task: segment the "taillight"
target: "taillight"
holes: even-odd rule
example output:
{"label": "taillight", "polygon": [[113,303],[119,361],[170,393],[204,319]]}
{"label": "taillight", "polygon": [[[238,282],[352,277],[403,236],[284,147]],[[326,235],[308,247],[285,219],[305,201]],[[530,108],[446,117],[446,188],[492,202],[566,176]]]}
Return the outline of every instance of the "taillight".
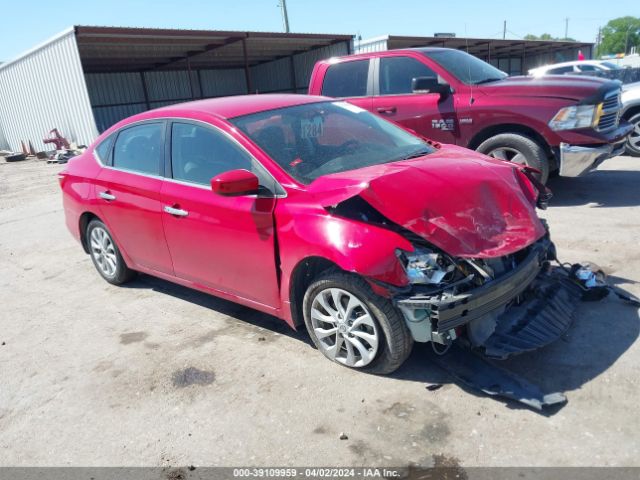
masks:
{"label": "taillight", "polygon": [[65,182],[67,178],[68,174],[66,171],[63,171],[58,173],[58,180],[61,188],[63,188]]}

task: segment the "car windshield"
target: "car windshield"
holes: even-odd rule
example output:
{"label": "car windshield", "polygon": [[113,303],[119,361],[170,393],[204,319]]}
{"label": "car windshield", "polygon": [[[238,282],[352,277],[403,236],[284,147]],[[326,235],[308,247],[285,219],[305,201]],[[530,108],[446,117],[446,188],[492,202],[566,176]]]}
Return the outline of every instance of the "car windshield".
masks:
{"label": "car windshield", "polygon": [[466,84],[475,85],[501,80],[508,76],[506,73],[479,59],[462,51],[454,50],[444,49],[423,52],[425,55],[440,65],[447,71],[454,75],[457,79]]}
{"label": "car windshield", "polygon": [[320,176],[352,170],[374,165],[422,156],[434,152],[434,148],[424,141],[395,125],[347,102],[319,102],[272,110],[234,118],[229,120],[243,132],[285,170],[291,177],[304,184],[309,184]]}
{"label": "car windshield", "polygon": [[616,64],[611,62],[604,61],[600,63],[609,69],[614,70],[622,69],[621,68],[620,66]]}

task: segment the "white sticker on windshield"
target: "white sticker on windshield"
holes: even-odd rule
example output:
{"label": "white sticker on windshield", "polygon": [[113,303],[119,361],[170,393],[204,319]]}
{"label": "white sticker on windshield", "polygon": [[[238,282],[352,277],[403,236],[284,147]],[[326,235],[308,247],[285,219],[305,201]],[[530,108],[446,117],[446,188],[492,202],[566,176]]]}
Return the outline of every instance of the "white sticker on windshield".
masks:
{"label": "white sticker on windshield", "polygon": [[335,102],[334,105],[338,106],[354,113],[361,113],[366,111],[366,110],[359,107],[346,102]]}
{"label": "white sticker on windshield", "polygon": [[311,119],[302,119],[301,124],[301,138],[305,139],[310,138],[317,138],[323,136],[323,119],[320,115]]}

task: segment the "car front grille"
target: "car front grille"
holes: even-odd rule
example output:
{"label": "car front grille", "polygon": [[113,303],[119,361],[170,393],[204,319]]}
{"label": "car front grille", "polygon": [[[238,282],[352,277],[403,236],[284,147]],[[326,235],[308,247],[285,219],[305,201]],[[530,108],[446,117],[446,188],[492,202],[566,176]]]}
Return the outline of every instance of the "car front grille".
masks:
{"label": "car front grille", "polygon": [[612,130],[618,127],[619,121],[621,105],[620,98],[620,89],[616,89],[606,94],[603,103],[603,107],[602,114],[598,123],[597,130],[602,132]]}

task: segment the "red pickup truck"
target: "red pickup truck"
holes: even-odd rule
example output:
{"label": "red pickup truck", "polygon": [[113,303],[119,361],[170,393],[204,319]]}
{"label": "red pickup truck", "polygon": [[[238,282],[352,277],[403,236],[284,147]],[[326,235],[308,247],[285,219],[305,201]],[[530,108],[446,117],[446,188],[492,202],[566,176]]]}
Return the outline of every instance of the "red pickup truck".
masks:
{"label": "red pickup truck", "polygon": [[511,77],[487,63],[462,51],[443,48],[416,48],[368,53],[320,61],[315,65],[309,85],[309,94],[342,98],[355,105],[383,116],[420,135],[439,142],[460,145],[500,159],[528,165],[540,170],[539,180],[546,181],[550,172],[572,177],[581,175],[596,167],[602,161],[623,152],[625,139],[633,127],[620,117],[620,82],[591,77],[553,76],[538,78],[521,76]]}

